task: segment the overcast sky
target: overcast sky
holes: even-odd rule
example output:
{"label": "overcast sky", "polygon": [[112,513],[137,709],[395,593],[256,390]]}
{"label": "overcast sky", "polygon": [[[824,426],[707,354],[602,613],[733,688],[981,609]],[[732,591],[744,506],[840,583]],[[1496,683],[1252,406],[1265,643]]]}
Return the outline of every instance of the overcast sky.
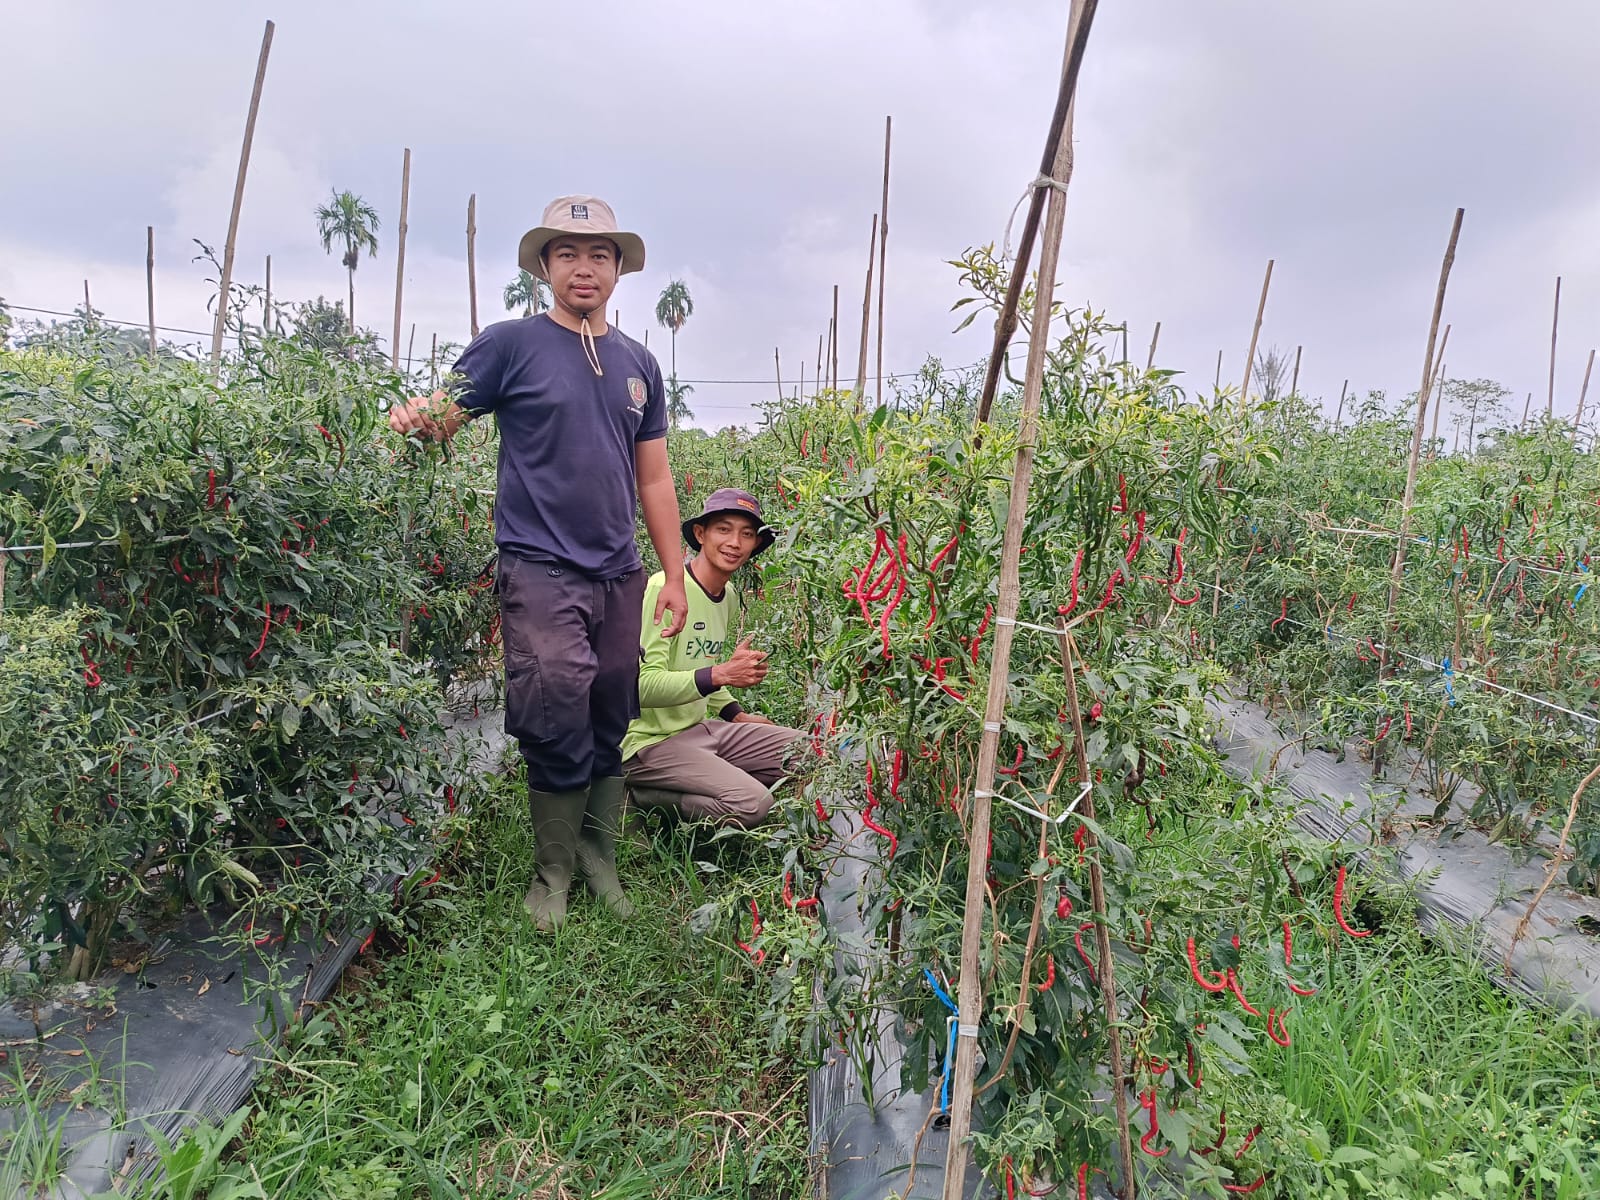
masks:
{"label": "overcast sky", "polygon": [[[952,336],[956,273],[943,261],[1000,236],[1040,157],[1064,41],[1066,0],[819,0],[782,5],[693,0],[407,2],[8,0],[0,55],[0,294],[13,304],[70,310],[89,278],[96,307],[112,317],[143,320],[145,226],[156,227],[158,320],[207,329],[206,288],[189,239],[223,242],[248,94],[265,18],[277,23],[241,222],[238,277],[258,283],[270,252],[277,295],[343,297],[344,271],[317,243],[312,210],[334,188],[356,190],[381,212],[380,253],[357,270],[357,317],[389,335],[402,148],[413,149],[404,328],[462,341],[466,335],[465,203],[477,192],[479,301],[483,323],[503,315],[498,292],[514,273],[516,241],[554,194],[585,191],[605,197],[648,244],[648,269],[623,281],[614,300],[623,329],[640,336],[669,277],[687,280],[696,312],[679,337],[679,375],[688,380],[758,380],[747,385],[697,383],[689,404],[706,427],[749,420],[749,403],[773,395],[773,346],[789,381],[814,360],[836,282],[841,292],[842,378],[853,378],[870,221],[879,204],[884,115],[894,115],[885,370],[912,371],[930,354],[964,365],[987,352],[987,321]],[[1162,321],[1158,361],[1208,391],[1221,348],[1224,381],[1238,382],[1265,261],[1276,259],[1262,346],[1305,347],[1300,390],[1333,404],[1343,383],[1400,394],[1416,389],[1440,258],[1456,206],[1467,213],[1447,308],[1450,376],[1494,378],[1544,404],[1554,278],[1564,276],[1555,411],[1573,410],[1589,348],[1600,341],[1600,10],[1596,0],[1548,0],[1514,9],[1488,0],[1105,0],[1082,75],[1061,295],[1128,321],[1137,360]],[[650,344],[666,362],[666,332],[655,328]]]}

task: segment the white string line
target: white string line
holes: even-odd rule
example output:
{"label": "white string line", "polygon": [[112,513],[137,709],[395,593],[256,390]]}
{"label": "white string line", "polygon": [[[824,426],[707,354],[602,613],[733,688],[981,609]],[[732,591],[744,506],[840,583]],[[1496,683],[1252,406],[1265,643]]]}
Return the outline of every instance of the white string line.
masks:
{"label": "white string line", "polygon": [[[1581,582],[1585,582],[1593,577],[1586,572],[1569,572],[1522,562],[1518,557],[1503,561],[1501,565],[1516,565],[1521,569]],[[1320,531],[1376,538],[1391,541],[1399,536],[1395,533],[1308,524],[1308,530],[1313,533]],[[1410,540],[1416,544],[1436,548],[1455,543],[1436,543],[1426,537],[1416,536]]]}
{"label": "white string line", "polygon": [[[1595,727],[1600,727],[1600,719],[1493,682],[1481,677],[1457,670],[1452,663],[1449,678],[1475,683],[1489,690],[1516,697],[1545,708],[1561,713]],[[1292,617],[1283,616],[1278,619],[1328,638],[1359,642],[1369,641],[1373,647],[1442,672],[1445,668],[1442,662],[1436,662],[1369,639],[1361,639],[1332,629],[1331,625],[1322,629],[1307,624]],[[1222,595],[1242,602],[1244,598],[1215,584],[1206,585]]]}

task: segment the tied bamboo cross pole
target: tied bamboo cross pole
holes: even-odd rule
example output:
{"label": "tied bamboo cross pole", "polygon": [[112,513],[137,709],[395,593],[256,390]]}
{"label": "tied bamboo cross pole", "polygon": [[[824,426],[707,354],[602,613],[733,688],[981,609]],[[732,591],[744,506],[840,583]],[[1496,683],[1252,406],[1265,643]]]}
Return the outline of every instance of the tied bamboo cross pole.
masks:
{"label": "tied bamboo cross pole", "polygon": [[1553,310],[1546,413],[1547,419],[1553,418],[1553,402],[1555,387],[1557,344],[1561,287],[1561,277],[1557,276],[1555,283],[1554,304]]}
{"label": "tied bamboo cross pole", "polygon": [[1573,424],[1571,436],[1571,443],[1575,447],[1584,412],[1586,397],[1596,356],[1596,350],[1592,348],[1589,353]]}
{"label": "tied bamboo cross pole", "polygon": [[[1081,64],[1082,45],[1072,38],[1066,68],[1053,112],[1036,183],[1032,188],[1028,208],[1018,242],[1012,273],[995,328],[995,334],[975,421],[980,425],[988,422],[1009,343],[1016,330],[1020,300],[1029,274],[1028,269],[1045,204],[1046,181],[1052,179],[1057,147],[1068,122],[1068,113]],[[1085,35],[1099,0],[1084,0],[1082,6]],[[1078,0],[1074,0],[1073,13],[1078,12]]]}
{"label": "tied bamboo cross pole", "polygon": [[1452,326],[1447,323],[1439,345],[1437,357],[1441,366],[1437,374],[1439,379],[1438,394],[1435,402],[1428,443],[1428,460],[1433,461],[1435,457],[1435,445],[1438,435],[1439,419],[1443,404],[1443,369],[1444,359]]}
{"label": "tied bamboo cross pole", "polygon": [[860,412],[863,405],[868,360],[872,291],[879,222],[878,215],[874,213],[869,241],[869,252],[867,268],[857,374],[854,391],[856,412]]}
{"label": "tied bamboo cross pole", "polygon": [[150,359],[154,360],[157,354],[157,334],[155,313],[154,280],[155,248],[153,226],[147,226],[147,292],[148,338]]}
{"label": "tied bamboo cross pole", "polygon": [[466,232],[467,244],[467,259],[469,294],[469,325],[471,336],[475,339],[479,333],[475,262],[476,210],[476,194],[469,195]]}
{"label": "tied bamboo cross pole", "polygon": [[238,227],[252,144],[275,26],[269,19],[265,25],[246,121],[220,275],[217,305],[213,326],[210,364],[213,383],[220,378],[222,345],[228,309]]}
{"label": "tied bamboo cross pole", "polygon": [[[1037,420],[1047,356],[1054,288],[1073,161],[1070,108],[1098,0],[1073,0],[1068,26],[1068,45],[1057,105],[1063,119],[1053,123],[1045,157],[1046,179],[1035,182],[1035,196],[1050,192],[1038,272],[1014,470],[1001,553],[995,627],[985,709],[967,837],[968,854],[959,975],[956,1055],[951,1092],[951,1120],[943,1193],[944,1200],[959,1200],[964,1194],[982,1004],[982,981],[979,955],[986,901],[987,854],[1001,723],[1004,715],[1015,619],[1019,606],[1021,541],[1028,508]],[[1014,279],[1027,272],[1024,261],[1017,262]]]}
{"label": "tied bamboo cross pole", "polygon": [[397,256],[391,364],[392,369],[398,370],[400,358],[400,345],[402,326],[402,314],[405,249],[408,225],[409,188],[411,172],[411,150],[405,147],[403,157],[402,181],[399,223],[397,237]]}
{"label": "tied bamboo cross pole", "polygon": [[1413,434],[1388,596],[1387,613],[1393,614],[1403,576],[1422,437],[1425,426],[1427,405],[1433,382],[1432,375],[1435,363],[1435,346],[1449,279],[1464,217],[1464,209],[1457,208],[1441,268],[1424,358],[1421,382],[1418,391],[1418,408]]}
{"label": "tied bamboo cross pole", "polygon": [[1240,418],[1248,416],[1248,391],[1266,305],[1275,260],[1269,260],[1266,269],[1253,328],[1245,361],[1243,378],[1240,391]]}
{"label": "tied bamboo cross pole", "polygon": [[890,158],[892,131],[892,116],[886,116],[885,132],[883,184],[880,210],[881,220],[879,231],[877,319],[876,356],[876,389],[874,395],[879,404],[883,403],[884,316],[887,244],[889,228],[889,196]]}

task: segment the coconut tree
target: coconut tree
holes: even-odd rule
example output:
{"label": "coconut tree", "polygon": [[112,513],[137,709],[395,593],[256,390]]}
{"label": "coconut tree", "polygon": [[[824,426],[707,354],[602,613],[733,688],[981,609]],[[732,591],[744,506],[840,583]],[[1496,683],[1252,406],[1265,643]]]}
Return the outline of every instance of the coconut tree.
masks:
{"label": "coconut tree", "polygon": [[550,306],[549,286],[525,270],[519,270],[517,277],[505,286],[503,293],[504,306],[508,312],[521,307],[525,317],[547,310]]}
{"label": "coconut tree", "polygon": [[693,314],[693,301],[683,280],[673,279],[664,289],[658,300],[655,312],[658,323],[669,330],[672,336],[671,375],[676,380],[675,345],[676,334]]}
{"label": "coconut tree", "polygon": [[375,255],[378,245],[376,236],[380,223],[377,211],[360,197],[348,191],[332,191],[329,203],[319,206],[316,211],[319,234],[324,251],[331,254],[336,242],[344,247],[342,262],[347,270],[349,294],[348,314],[351,332],[354,332],[354,276],[361,250],[366,250],[369,256]]}
{"label": "coconut tree", "polygon": [[692,385],[680,383],[674,374],[665,381],[666,405],[666,413],[670,428],[675,430],[692,419],[694,415],[686,402],[686,397],[694,391]]}

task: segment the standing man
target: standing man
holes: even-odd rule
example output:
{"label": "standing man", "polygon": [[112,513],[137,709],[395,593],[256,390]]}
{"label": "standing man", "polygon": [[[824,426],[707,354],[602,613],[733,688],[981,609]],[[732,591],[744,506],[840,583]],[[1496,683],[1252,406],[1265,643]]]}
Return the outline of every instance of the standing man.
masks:
{"label": "standing man", "polygon": [[[747,492],[727,487],[711,493],[701,514],[683,524],[683,537],[698,554],[688,566],[688,630],[670,642],[654,628],[644,630],[639,686],[642,715],[634,720],[623,743],[624,765],[635,802],[642,806],[676,807],[685,815],[751,828],[766,818],[774,802],[770,788],[785,775],[788,752],[805,734],[744,710],[729,689],[756,686],[768,675],[767,655],[745,639],[729,652],[729,619],[739,602],[727,589],[733,573],[772,544],[775,534],[762,523],[759,503]],[[644,597],[647,610],[666,581],[661,573],[651,578]]]}
{"label": "standing man", "polygon": [[625,798],[620,743],[638,708],[637,679],[644,579],[635,540],[635,495],[663,570],[648,616],[654,636],[674,638],[687,616],[677,500],[666,449],[665,391],[659,364],[646,348],[606,324],[605,312],[620,275],[642,269],[646,253],[640,236],[619,230],[611,207],[592,196],[566,196],[548,205],[542,223],[520,239],[520,266],[550,284],[554,302],[551,312],[491,325],[472,341],[456,364],[454,392],[414,398],[389,413],[393,431],[447,440],[470,418],[492,412],[500,425],[495,518],[506,679],[506,732],[517,739],[528,771],[530,809],[536,840],[534,881],[524,903],[539,930],[553,930],[563,922],[576,866],[590,891],[621,917],[633,914],[616,874],[615,843]]}

